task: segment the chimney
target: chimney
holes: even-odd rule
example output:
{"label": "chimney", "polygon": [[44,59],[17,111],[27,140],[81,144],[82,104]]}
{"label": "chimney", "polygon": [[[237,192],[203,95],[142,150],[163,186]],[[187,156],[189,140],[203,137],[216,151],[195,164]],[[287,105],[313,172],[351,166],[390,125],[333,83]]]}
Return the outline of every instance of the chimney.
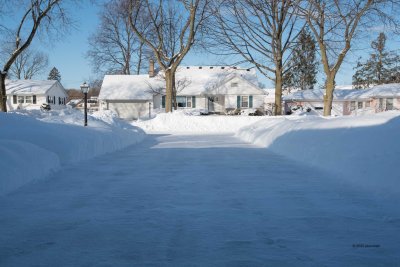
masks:
{"label": "chimney", "polygon": [[151,78],[155,76],[154,60],[152,59],[150,59],[149,64],[149,77]]}

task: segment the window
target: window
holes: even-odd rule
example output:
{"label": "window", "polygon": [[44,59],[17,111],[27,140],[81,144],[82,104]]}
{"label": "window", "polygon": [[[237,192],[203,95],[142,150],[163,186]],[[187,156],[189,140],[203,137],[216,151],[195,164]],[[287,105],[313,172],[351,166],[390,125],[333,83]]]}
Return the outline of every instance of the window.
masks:
{"label": "window", "polygon": [[238,87],[238,83],[237,82],[233,82],[232,84],[231,82],[231,87]]}
{"label": "window", "polygon": [[32,96],[25,96],[25,103],[32,103]]}
{"label": "window", "polygon": [[237,108],[253,108],[253,96],[251,95],[249,96],[237,96]]}
{"label": "window", "polygon": [[379,100],[379,109],[382,110],[383,108],[383,100],[381,97]]}
{"label": "window", "polygon": [[387,98],[386,101],[386,110],[393,110],[393,98]]}
{"label": "window", "polygon": [[186,107],[187,106],[189,108],[193,107],[192,106],[192,97],[187,97]]}
{"label": "window", "polygon": [[363,107],[363,102],[358,102],[358,109],[362,109]]}
{"label": "window", "polygon": [[13,95],[13,104],[17,104],[17,96],[15,95]]}
{"label": "window", "polygon": [[177,96],[176,98],[178,108],[179,107],[186,107],[186,97],[184,96]]}
{"label": "window", "polygon": [[248,96],[242,96],[242,100],[241,105],[242,109],[244,106],[245,108],[249,107],[249,105]]}
{"label": "window", "polygon": [[370,101],[366,101],[365,103],[365,107],[368,108],[370,107]]}
{"label": "window", "polygon": [[350,110],[352,111],[356,109],[356,102],[355,101],[351,101],[350,106]]}
{"label": "window", "polygon": [[18,96],[18,102],[19,104],[23,104],[24,102],[24,96]]}

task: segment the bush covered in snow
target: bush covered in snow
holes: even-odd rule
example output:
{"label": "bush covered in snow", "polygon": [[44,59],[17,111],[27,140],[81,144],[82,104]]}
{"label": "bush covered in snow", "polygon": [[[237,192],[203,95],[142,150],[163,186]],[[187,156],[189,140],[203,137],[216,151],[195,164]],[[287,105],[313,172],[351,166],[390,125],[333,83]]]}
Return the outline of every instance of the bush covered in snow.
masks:
{"label": "bush covered in snow", "polygon": [[91,158],[110,152],[118,150],[141,141],[145,135],[142,130],[119,119],[112,112],[98,112],[88,117],[88,127],[83,127],[83,112],[71,109],[64,109],[57,111],[47,111],[43,112],[39,110],[24,111],[5,113],[0,113],[0,151],[2,158],[0,165],[2,172],[0,182],[0,195],[11,191],[30,181],[45,177],[53,170],[58,169],[61,165]]}

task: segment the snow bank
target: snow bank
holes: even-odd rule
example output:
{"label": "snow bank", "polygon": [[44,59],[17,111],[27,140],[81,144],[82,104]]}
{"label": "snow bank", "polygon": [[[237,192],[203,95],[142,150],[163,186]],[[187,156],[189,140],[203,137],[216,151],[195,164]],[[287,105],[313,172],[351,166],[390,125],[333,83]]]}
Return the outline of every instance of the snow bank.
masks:
{"label": "snow bank", "polygon": [[192,114],[187,114],[183,111],[176,111],[172,113],[164,113],[158,114],[155,118],[148,120],[139,120],[132,123],[132,124],[141,128],[148,133],[233,133],[237,131],[242,127],[252,124],[266,117],[248,116],[220,116],[216,115],[200,116],[192,116]]}
{"label": "snow bank", "polygon": [[353,117],[324,118],[315,116],[276,118],[267,118],[238,131],[237,136],[244,140],[267,148],[274,152],[332,173],[346,181],[350,181],[360,187],[371,189],[373,188],[381,192],[400,193],[400,185],[399,165],[400,145],[399,139],[400,127],[400,112],[386,112],[378,114]]}
{"label": "snow bank", "polygon": [[88,117],[88,127],[83,127],[83,115],[80,111],[66,109],[59,111],[44,112],[38,111],[29,111],[6,113],[0,113],[0,152],[2,156],[0,163],[1,172],[0,179],[0,195],[7,193],[31,181],[45,177],[52,171],[57,169],[62,165],[92,158],[110,152],[118,150],[142,140],[145,133],[140,129],[124,122],[115,117],[111,112],[99,112]]}

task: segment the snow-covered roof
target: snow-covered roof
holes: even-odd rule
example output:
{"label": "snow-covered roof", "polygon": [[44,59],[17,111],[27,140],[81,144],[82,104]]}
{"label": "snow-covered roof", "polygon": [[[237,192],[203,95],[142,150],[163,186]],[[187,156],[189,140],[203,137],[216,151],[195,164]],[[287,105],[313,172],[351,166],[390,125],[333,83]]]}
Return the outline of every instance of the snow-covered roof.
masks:
{"label": "snow-covered roof", "polygon": [[377,85],[369,89],[361,90],[364,91],[363,96],[365,98],[377,98],[396,97],[400,97],[400,83],[395,83],[391,84],[387,84]]}
{"label": "snow-covered roof", "polygon": [[[208,93],[212,94],[215,88],[217,88],[228,81],[236,77],[243,79],[254,87],[258,89],[257,82],[256,71],[253,69],[246,69],[234,67],[212,66],[182,66],[177,68],[176,77],[176,82],[178,95],[199,95]],[[146,100],[151,99],[154,91],[164,91],[165,85],[164,72],[160,71],[155,77],[150,78],[147,74],[143,75],[106,75],[100,92],[99,99],[118,100],[127,99]],[[260,88],[260,95],[262,93]]]}
{"label": "snow-covered roof", "polygon": [[99,99],[116,100],[147,100],[152,99],[151,88],[155,89],[164,85],[161,79],[151,78],[147,75],[105,75],[99,95]]}
{"label": "snow-covered roof", "polygon": [[5,82],[6,90],[6,94],[22,94],[20,95],[27,94],[46,94],[47,91],[51,89],[54,85],[58,83],[58,81],[54,80],[6,80]]}
{"label": "snow-covered roof", "polygon": [[[388,97],[400,97],[400,84],[388,84],[384,85],[380,85],[376,86],[370,89],[334,89],[334,101],[354,100],[361,99],[377,98]],[[309,101],[322,101],[325,90],[323,89],[316,89],[312,90],[306,90],[298,91],[283,97],[284,100],[289,100],[296,101],[294,100]]]}

